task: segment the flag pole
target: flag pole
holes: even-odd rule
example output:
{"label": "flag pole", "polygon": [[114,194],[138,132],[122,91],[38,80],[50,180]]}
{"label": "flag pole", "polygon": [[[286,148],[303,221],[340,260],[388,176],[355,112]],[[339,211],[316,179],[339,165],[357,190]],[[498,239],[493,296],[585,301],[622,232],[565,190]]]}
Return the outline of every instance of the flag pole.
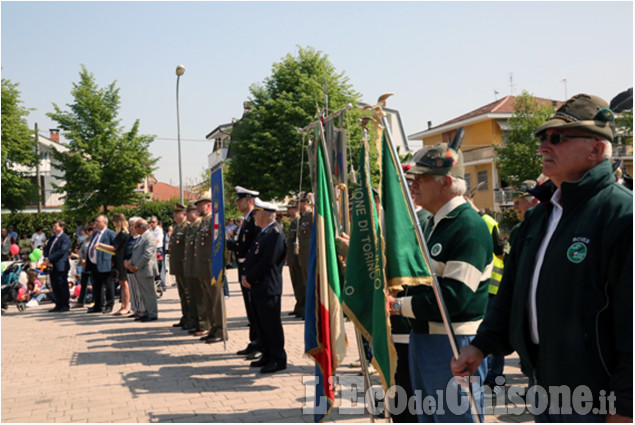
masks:
{"label": "flag pole", "polygon": [[[458,360],[459,354],[458,345],[447,308],[441,290],[436,274],[431,266],[431,259],[417,215],[414,213],[415,209],[411,195],[409,191],[405,190],[407,201],[407,205],[411,216],[416,224],[415,228],[421,251],[432,278],[432,287],[435,296],[454,357]],[[388,139],[390,150],[394,160],[399,161],[397,152],[394,143],[386,115],[381,107],[385,105],[385,99],[390,95],[384,95],[380,97],[379,104],[374,108],[375,113],[379,115]],[[472,410],[472,414],[476,423],[482,423],[478,414],[478,409],[475,403],[471,389],[471,384],[468,376],[468,385],[467,389],[469,402]],[[397,167],[400,177],[402,187],[408,187],[403,171],[401,167]]]}

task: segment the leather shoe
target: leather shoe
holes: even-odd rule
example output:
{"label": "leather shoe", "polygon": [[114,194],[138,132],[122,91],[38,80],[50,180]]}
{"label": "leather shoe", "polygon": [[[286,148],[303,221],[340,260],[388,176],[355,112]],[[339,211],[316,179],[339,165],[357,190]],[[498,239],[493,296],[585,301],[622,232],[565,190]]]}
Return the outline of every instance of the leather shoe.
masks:
{"label": "leather shoe", "polygon": [[286,369],[286,363],[282,363],[272,362],[265,366],[260,369],[260,372],[264,374],[268,373],[272,373],[278,371]]}
{"label": "leather shoe", "polygon": [[184,323],[180,322],[172,324],[172,327],[183,327],[184,325]]}
{"label": "leather shoe", "polygon": [[250,367],[262,367],[270,364],[271,363],[269,360],[262,358],[261,359],[253,361],[250,363]]}
{"label": "leather shoe", "polygon": [[70,307],[69,306],[65,306],[60,308],[56,311],[61,312],[66,312],[70,310]]}
{"label": "leather shoe", "polygon": [[195,331],[194,333],[192,333],[193,336],[198,337],[204,336],[208,334],[208,331],[204,331],[203,330],[199,331]]}
{"label": "leather shoe", "polygon": [[195,329],[194,325],[186,324],[182,326],[182,329],[187,331]]}
{"label": "leather shoe", "polygon": [[204,340],[205,342],[205,343],[209,344],[218,342],[223,341],[223,339],[222,337],[212,336],[210,339],[209,337]]}
{"label": "leather shoe", "polygon": [[290,312],[289,311],[288,316],[294,316],[298,314],[294,311]]}
{"label": "leather shoe", "polygon": [[101,313],[101,308],[97,309],[94,307],[87,309],[87,313]]}
{"label": "leather shoe", "polygon": [[143,319],[148,317],[147,315],[144,315],[137,317],[133,320],[138,321],[142,321]]}
{"label": "leather shoe", "polygon": [[250,344],[244,349],[240,350],[235,354],[239,355],[247,355],[255,351],[258,351]]}
{"label": "leather shoe", "polygon": [[253,351],[253,352],[246,356],[245,360],[254,360],[262,358],[262,353],[258,351]]}
{"label": "leather shoe", "polygon": [[50,312],[57,312],[61,310],[57,307],[54,308],[47,311]]}
{"label": "leather shoe", "polygon": [[103,314],[107,314],[112,312],[113,310],[113,308],[111,307],[105,307],[102,312]]}
{"label": "leather shoe", "polygon": [[142,322],[147,322],[154,321],[158,320],[158,317],[150,316],[144,316],[140,318],[141,323]]}

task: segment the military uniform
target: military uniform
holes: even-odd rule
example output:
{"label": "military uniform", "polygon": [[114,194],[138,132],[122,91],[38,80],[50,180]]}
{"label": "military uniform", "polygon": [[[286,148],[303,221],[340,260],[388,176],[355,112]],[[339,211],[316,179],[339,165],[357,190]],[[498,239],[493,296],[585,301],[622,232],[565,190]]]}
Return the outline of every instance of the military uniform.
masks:
{"label": "military uniform", "polygon": [[211,213],[201,219],[199,228],[194,237],[194,253],[195,257],[194,266],[194,273],[197,279],[200,293],[202,300],[200,304],[204,310],[198,314],[205,318],[205,323],[209,323],[210,332],[214,331],[214,336],[218,337],[222,336],[223,325],[222,308],[222,288],[219,284],[211,286],[212,274],[212,215]]}
{"label": "military uniform", "polygon": [[184,266],[183,266],[185,251],[185,232],[188,225],[187,221],[185,219],[174,227],[169,248],[169,266],[170,274],[174,275],[176,280],[178,293],[181,303],[182,319],[178,322],[182,325],[189,323],[191,315],[190,308],[190,296],[189,289],[184,280]]}
{"label": "military uniform", "polygon": [[[284,334],[280,316],[281,312],[281,299],[283,282],[282,273],[287,249],[286,240],[278,223],[274,220],[260,232],[250,249],[247,255],[245,263],[246,269],[246,280],[251,286],[252,299],[255,318],[255,323],[258,328],[262,358],[258,362],[252,363],[252,366],[264,366],[261,372],[265,373],[285,369],[287,362],[287,357],[284,347]],[[267,206],[273,205],[268,203],[262,203]]]}
{"label": "military uniform", "polygon": [[300,263],[299,250],[296,252],[297,231],[298,229],[299,216],[291,221],[289,230],[287,234],[287,242],[288,246],[287,255],[287,262],[292,283],[296,303],[292,313],[299,316],[304,316],[306,291],[306,275],[303,275]]}
{"label": "military uniform", "polygon": [[297,236],[299,243],[299,261],[304,282],[304,286],[306,286],[306,281],[308,274],[310,243],[313,224],[313,211],[310,209],[300,215],[299,222],[300,224]]}
{"label": "military uniform", "polygon": [[208,330],[211,326],[208,320],[204,315],[205,309],[204,300],[196,272],[195,264],[197,259],[196,252],[195,238],[201,226],[202,219],[199,217],[194,222],[190,223],[186,229],[184,237],[185,241],[184,257],[184,261],[183,265],[185,282],[189,289],[191,302],[190,309],[194,327],[198,331]]}

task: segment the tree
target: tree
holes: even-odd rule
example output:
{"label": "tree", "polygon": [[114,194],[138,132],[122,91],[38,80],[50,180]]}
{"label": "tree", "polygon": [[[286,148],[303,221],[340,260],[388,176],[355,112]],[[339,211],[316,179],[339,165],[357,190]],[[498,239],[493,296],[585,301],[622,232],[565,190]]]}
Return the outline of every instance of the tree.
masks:
{"label": "tree", "polygon": [[[263,199],[281,199],[287,195],[298,191],[302,150],[302,136],[297,133],[297,129],[315,121],[318,105],[322,106],[324,94],[323,88],[326,82],[330,113],[350,103],[356,105],[360,96],[352,87],[343,73],[337,73],[328,56],[310,47],[298,47],[298,55],[287,54],[279,63],[273,63],[271,76],[265,79],[263,84],[250,86],[250,106],[243,117],[235,125],[232,132],[231,155],[231,165],[227,177],[232,186],[237,185],[258,190]],[[354,140],[353,144],[359,146],[360,128],[354,124],[361,111],[352,110],[350,114],[351,131],[356,133],[349,136],[349,140]],[[304,153],[303,190],[310,190],[310,178],[307,157]]]}
{"label": "tree", "polygon": [[2,206],[12,211],[22,209],[26,204],[37,196],[37,185],[29,178],[29,174],[25,168],[35,167],[37,161],[35,150],[35,140],[26,120],[29,110],[22,105],[17,83],[13,83],[7,79],[1,79],[2,90],[1,99],[1,162]]}
{"label": "tree", "polygon": [[556,111],[551,102],[539,101],[526,91],[523,91],[520,96],[515,97],[514,115],[507,122],[511,129],[504,135],[503,146],[494,148],[496,152],[496,162],[498,163],[501,179],[511,186],[516,186],[524,180],[535,180],[541,173],[541,159],[537,154],[539,145],[539,141],[534,135],[535,130],[549,118]]}
{"label": "tree", "polygon": [[132,203],[137,197],[134,193],[137,184],[144,178],[151,174],[157,159],[152,158],[148,148],[155,136],[139,135],[139,120],[135,121],[130,131],[124,131],[117,116],[120,104],[119,89],[115,87],[115,81],[103,89],[98,86],[93,75],[82,65],[79,82],[74,84],[71,92],[75,102],[66,105],[71,111],[63,111],[54,103],[55,112],[46,114],[55,121],[63,131],[69,148],[68,152],[55,154],[63,174],[66,185],[56,187],[57,193],[66,192],[64,209],[75,210],[80,214],[92,213],[102,208],[104,212],[111,206],[118,206]]}

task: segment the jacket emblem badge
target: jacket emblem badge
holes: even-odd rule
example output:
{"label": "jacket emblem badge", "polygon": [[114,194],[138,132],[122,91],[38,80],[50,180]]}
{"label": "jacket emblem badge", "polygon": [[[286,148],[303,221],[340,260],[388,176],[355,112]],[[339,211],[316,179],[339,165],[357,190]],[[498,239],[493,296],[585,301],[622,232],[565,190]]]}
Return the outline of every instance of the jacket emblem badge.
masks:
{"label": "jacket emblem badge", "polygon": [[430,251],[431,255],[436,256],[441,253],[442,249],[442,245],[440,243],[436,243],[431,249]]}
{"label": "jacket emblem badge", "polygon": [[567,254],[567,258],[573,263],[577,264],[583,261],[587,255],[588,250],[586,245],[581,242],[574,242],[568,249]]}

